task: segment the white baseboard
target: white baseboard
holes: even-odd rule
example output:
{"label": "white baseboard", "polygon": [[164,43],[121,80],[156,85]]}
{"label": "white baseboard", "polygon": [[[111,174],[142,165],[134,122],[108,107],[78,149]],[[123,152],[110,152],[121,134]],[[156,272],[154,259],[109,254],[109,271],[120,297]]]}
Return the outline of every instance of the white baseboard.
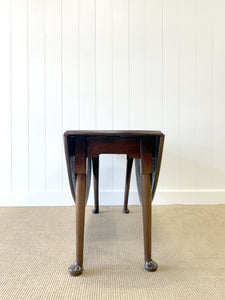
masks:
{"label": "white baseboard", "polygon": [[[0,206],[70,206],[74,205],[70,192],[36,192],[38,193],[30,192],[19,192],[17,193],[0,193]],[[170,205],[175,204],[198,205],[202,205],[225,204],[225,190],[218,190],[214,191],[210,190],[194,191],[176,191],[172,190],[162,191],[158,190],[156,194],[153,204],[156,205]],[[100,205],[123,205],[124,191],[120,190],[112,191],[109,190],[105,191],[101,191],[99,198]],[[139,205],[138,195],[136,191],[130,191],[129,200],[129,205]],[[93,192],[91,192],[89,198],[87,205],[93,205]]]}

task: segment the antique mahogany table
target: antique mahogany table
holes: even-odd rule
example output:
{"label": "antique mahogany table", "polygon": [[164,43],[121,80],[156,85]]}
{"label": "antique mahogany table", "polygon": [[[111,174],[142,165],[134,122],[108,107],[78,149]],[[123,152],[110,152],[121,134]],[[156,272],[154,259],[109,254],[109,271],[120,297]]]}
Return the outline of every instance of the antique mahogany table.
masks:
{"label": "antique mahogany table", "polygon": [[98,197],[99,154],[127,154],[127,168],[125,184],[125,192],[123,212],[128,213],[129,211],[127,207],[131,172],[133,159],[135,160],[137,185],[142,209],[143,222],[144,244],[145,269],[152,272],[157,269],[157,264],[152,260],[151,249],[151,231],[152,209],[152,202],[156,189],[160,169],[164,139],[164,134],[159,131],[66,131],[64,134],[64,144],[68,175],[71,192],[75,202],[76,212],[76,262],[68,268],[71,275],[76,276],[81,275],[83,268],[83,253],[84,233],[85,205],[87,201],[89,192],[91,172],[91,160],[93,165],[95,207],[93,212],[97,214],[99,210]]}

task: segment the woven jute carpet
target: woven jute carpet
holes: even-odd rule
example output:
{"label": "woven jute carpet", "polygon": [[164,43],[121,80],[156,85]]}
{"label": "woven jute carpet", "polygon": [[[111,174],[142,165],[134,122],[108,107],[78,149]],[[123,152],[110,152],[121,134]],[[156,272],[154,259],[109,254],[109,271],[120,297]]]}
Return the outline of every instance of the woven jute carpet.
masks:
{"label": "woven jute carpet", "polygon": [[101,207],[100,215],[93,215],[90,206],[86,207],[84,265],[85,269],[81,277],[71,277],[68,272],[68,266],[75,261],[75,207],[42,207],[0,208],[0,299],[199,299],[225,299],[225,206],[153,206],[153,259],[160,265],[156,273],[148,273],[144,268],[142,224],[141,206],[130,206],[130,214],[126,215],[122,214],[122,207],[115,206]]}

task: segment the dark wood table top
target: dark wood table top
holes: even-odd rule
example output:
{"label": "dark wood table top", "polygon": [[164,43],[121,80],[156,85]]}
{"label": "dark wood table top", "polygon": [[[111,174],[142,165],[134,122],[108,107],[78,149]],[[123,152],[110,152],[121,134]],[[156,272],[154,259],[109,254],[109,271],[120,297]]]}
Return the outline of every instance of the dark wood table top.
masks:
{"label": "dark wood table top", "polygon": [[72,135],[76,135],[95,136],[117,136],[122,137],[141,136],[164,136],[163,132],[157,131],[137,130],[128,130],[124,131],[118,130],[72,130],[70,131],[66,131],[64,134],[64,136]]}

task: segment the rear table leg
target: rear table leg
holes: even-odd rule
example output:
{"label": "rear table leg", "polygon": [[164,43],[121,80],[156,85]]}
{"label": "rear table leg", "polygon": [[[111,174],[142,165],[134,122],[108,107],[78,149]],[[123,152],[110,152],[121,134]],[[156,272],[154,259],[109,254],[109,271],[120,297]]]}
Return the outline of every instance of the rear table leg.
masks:
{"label": "rear table leg", "polygon": [[129,192],[130,184],[131,174],[133,162],[133,158],[131,158],[127,156],[127,165],[126,174],[125,187],[124,204],[123,209],[123,213],[129,213],[128,206],[128,202]]}
{"label": "rear table leg", "polygon": [[94,209],[92,210],[94,214],[100,213],[99,212],[99,157],[95,158],[92,158],[93,166],[93,170],[94,186]]}

